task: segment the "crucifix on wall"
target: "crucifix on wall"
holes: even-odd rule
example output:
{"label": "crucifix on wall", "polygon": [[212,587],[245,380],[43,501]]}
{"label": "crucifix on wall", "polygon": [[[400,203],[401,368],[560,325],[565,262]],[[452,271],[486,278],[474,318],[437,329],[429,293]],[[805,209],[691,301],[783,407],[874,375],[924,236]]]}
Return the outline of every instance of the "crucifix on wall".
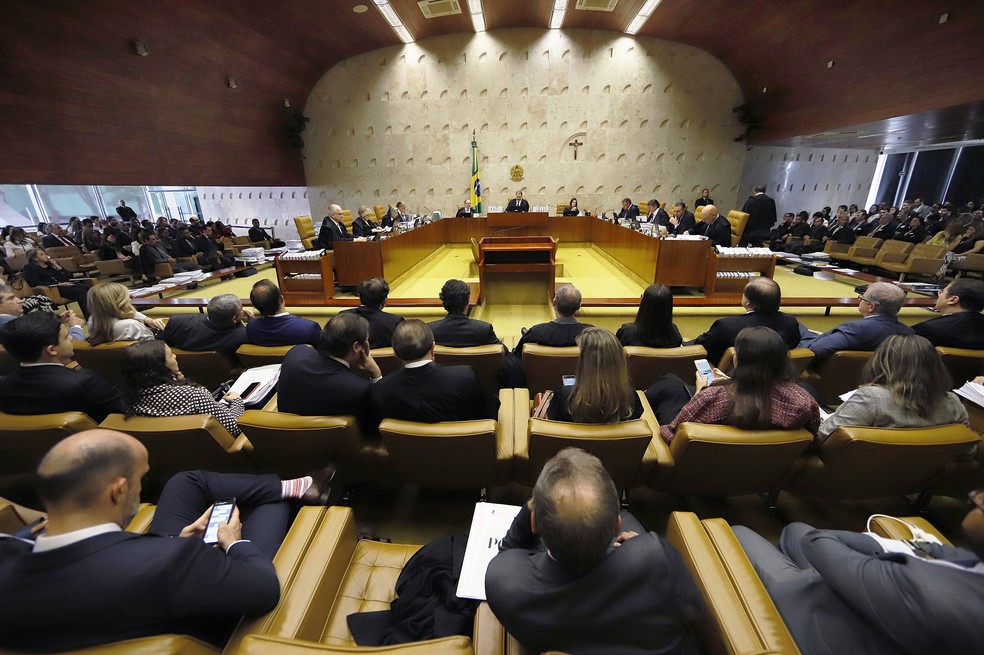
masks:
{"label": "crucifix on wall", "polygon": [[577,160],[578,152],[578,148],[585,144],[576,138],[566,145],[573,147],[574,151],[574,159]]}

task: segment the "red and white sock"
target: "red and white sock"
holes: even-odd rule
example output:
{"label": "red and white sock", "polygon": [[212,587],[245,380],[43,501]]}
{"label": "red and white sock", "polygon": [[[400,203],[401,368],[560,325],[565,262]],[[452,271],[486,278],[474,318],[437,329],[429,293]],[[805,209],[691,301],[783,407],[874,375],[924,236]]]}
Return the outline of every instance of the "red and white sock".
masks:
{"label": "red and white sock", "polygon": [[282,497],[286,499],[289,498],[301,498],[313,484],[313,479],[310,475],[304,477],[281,481],[282,489]]}

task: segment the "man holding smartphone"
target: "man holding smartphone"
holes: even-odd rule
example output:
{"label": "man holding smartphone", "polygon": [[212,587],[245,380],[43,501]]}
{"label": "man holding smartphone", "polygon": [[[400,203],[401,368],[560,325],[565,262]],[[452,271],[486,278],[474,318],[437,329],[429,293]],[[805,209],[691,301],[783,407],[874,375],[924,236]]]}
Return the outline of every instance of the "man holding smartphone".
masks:
{"label": "man holding smartphone", "polygon": [[[274,475],[233,475],[195,471],[175,475],[163,490],[148,536],[123,531],[139,510],[141,479],[149,472],[148,453],[139,441],[121,432],[93,430],[72,435],[55,445],[41,461],[35,478],[49,519],[35,542],[11,537],[0,537],[0,616],[0,649],[30,652],[74,650],[121,640],[170,633],[190,635],[221,646],[243,615],[256,616],[272,610],[279,600],[280,586],[271,560],[288,529],[288,498],[304,499],[322,491],[311,477],[282,481]],[[227,521],[216,524],[216,545],[206,545],[203,540],[215,500],[237,498]],[[248,518],[246,528],[240,520],[240,508]]]}

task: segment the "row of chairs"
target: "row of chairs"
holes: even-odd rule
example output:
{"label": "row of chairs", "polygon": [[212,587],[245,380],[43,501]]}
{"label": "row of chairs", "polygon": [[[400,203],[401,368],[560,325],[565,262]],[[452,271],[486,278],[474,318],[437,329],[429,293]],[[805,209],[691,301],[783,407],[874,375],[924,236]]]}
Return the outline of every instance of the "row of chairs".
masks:
{"label": "row of chairs", "polygon": [[[892,239],[884,240],[872,237],[860,236],[850,245],[828,241],[823,250],[833,258],[842,261],[848,261],[858,266],[875,267],[899,275],[900,281],[904,281],[907,275],[935,276],[941,268],[947,248],[941,245],[917,244]],[[970,254],[962,261],[953,263],[952,268],[957,271],[958,276],[967,271],[984,272],[984,255]]]}
{"label": "row of chairs", "polygon": [[[162,418],[110,416],[99,425],[134,435],[148,448],[155,472],[163,477],[192,467],[224,471],[270,471],[293,478],[329,461],[338,461],[352,481],[394,477],[405,483],[424,487],[454,489],[483,489],[515,482],[531,487],[544,463],[565,446],[577,446],[601,458],[620,491],[645,486],[662,491],[709,498],[768,492],[774,505],[781,490],[833,498],[870,498],[917,492],[942,493],[952,488],[965,489],[984,476],[984,447],[973,460],[965,458],[982,436],[964,425],[917,428],[841,427],[816,448],[808,430],[743,430],[729,426],[683,423],[669,446],[660,437],[658,424],[642,392],[638,392],[645,409],[642,418],[611,425],[573,424],[531,417],[530,392],[521,388],[499,390],[500,408],[497,419],[449,422],[432,424],[385,419],[376,433],[363,433],[354,416],[309,417],[277,412],[273,402],[266,410],[249,410],[238,420],[244,434],[233,438],[215,418],[201,415]],[[71,413],[36,416],[0,415],[0,451],[5,453],[0,475],[26,474],[56,441],[71,433],[96,426],[86,415]]]}

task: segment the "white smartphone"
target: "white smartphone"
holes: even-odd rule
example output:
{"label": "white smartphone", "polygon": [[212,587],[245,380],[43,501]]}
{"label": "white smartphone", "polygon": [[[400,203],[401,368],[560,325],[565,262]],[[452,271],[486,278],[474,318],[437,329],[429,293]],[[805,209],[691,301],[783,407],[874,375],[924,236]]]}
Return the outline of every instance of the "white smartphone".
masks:
{"label": "white smartphone", "polygon": [[573,386],[575,383],[575,375],[563,375],[562,378],[563,386]]}
{"label": "white smartphone", "polygon": [[218,536],[217,532],[220,523],[224,522],[228,522],[232,515],[236,501],[235,497],[218,501],[213,506],[203,539],[204,543],[209,544],[215,544],[218,540]]}
{"label": "white smartphone", "polygon": [[694,362],[697,370],[700,374],[700,375],[706,379],[708,383],[714,381],[715,377],[713,370],[709,363],[706,359],[699,359]]}

